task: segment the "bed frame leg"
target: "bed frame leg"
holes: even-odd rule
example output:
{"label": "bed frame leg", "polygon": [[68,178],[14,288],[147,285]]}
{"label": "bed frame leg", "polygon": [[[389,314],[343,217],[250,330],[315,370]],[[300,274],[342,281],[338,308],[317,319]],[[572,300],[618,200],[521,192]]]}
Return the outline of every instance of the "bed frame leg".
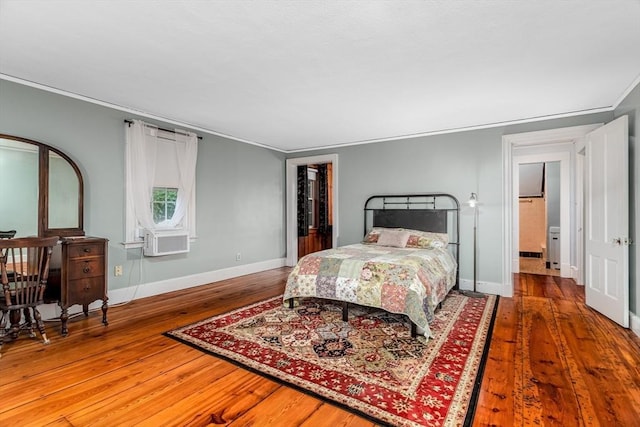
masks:
{"label": "bed frame leg", "polygon": [[348,320],[348,303],[346,302],[342,302],[342,320],[345,322],[349,321]]}
{"label": "bed frame leg", "polygon": [[410,322],[411,324],[411,336],[412,338],[416,338],[417,336],[417,326],[414,322]]}
{"label": "bed frame leg", "polygon": [[290,298],[288,301],[288,303],[289,309],[293,309],[294,307],[294,298]]}

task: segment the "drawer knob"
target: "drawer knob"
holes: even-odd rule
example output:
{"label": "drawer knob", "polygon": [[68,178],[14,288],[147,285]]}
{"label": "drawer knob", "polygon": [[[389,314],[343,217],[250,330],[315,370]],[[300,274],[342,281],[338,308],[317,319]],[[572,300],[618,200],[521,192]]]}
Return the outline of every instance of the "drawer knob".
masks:
{"label": "drawer knob", "polygon": [[82,250],[86,253],[90,253],[91,252],[91,248],[86,247]]}
{"label": "drawer knob", "polygon": [[88,263],[85,263],[85,265],[83,269],[84,274],[85,273],[89,273],[90,271],[90,267]]}

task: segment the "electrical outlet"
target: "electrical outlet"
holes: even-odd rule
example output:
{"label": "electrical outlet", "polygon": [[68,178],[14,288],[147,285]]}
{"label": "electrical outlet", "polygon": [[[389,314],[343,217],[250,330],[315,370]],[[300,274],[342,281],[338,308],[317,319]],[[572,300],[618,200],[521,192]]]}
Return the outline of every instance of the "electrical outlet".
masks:
{"label": "electrical outlet", "polygon": [[114,275],[117,276],[122,276],[123,274],[123,267],[122,265],[118,265],[114,267]]}
{"label": "electrical outlet", "polygon": [[240,261],[241,259],[241,254],[239,251],[236,255],[236,261]]}

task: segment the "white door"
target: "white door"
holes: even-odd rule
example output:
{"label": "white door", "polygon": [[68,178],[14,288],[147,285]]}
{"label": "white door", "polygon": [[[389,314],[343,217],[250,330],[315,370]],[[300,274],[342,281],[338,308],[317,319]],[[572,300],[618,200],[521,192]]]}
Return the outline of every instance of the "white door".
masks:
{"label": "white door", "polygon": [[585,251],[585,284],[586,304],[624,327],[629,327],[629,273],[628,258],[629,232],[628,209],[628,119],[626,115],[589,133],[586,140],[585,231],[586,246]]}

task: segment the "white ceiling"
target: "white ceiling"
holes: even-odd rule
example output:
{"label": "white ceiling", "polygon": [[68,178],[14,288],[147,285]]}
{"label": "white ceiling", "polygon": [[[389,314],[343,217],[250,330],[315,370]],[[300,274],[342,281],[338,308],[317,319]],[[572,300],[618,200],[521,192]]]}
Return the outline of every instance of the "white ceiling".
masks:
{"label": "white ceiling", "polygon": [[328,1],[194,1],[0,0],[0,77],[111,105],[147,116],[287,152],[292,151],[429,134],[613,109],[640,79],[640,0],[570,0]]}

